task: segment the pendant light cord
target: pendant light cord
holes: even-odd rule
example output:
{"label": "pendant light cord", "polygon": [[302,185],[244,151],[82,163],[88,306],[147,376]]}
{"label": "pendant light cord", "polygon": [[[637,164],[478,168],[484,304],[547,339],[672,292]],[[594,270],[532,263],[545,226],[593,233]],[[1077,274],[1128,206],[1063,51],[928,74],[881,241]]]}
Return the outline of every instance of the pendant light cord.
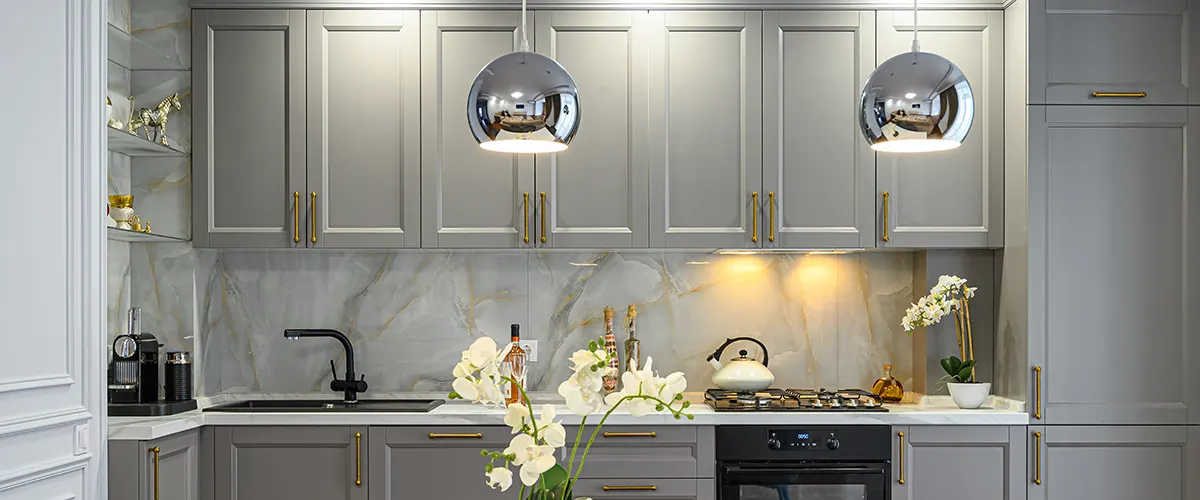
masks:
{"label": "pendant light cord", "polygon": [[919,25],[918,20],[918,0],[913,0],[913,18],[914,16],[913,33],[912,52],[916,53],[920,52],[920,46],[918,38]]}
{"label": "pendant light cord", "polygon": [[520,28],[521,32],[521,37],[520,52],[529,52],[529,44],[527,39],[526,28],[526,0],[522,0],[521,9],[521,24]]}

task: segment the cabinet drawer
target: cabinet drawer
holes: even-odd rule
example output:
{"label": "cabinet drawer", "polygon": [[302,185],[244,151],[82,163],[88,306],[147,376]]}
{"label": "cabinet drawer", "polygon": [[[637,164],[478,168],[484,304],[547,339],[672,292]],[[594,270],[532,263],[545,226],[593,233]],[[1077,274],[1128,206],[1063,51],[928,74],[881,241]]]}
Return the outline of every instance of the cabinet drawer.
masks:
{"label": "cabinet drawer", "polygon": [[466,447],[478,449],[486,448],[493,449],[502,449],[508,445],[513,436],[509,427],[505,426],[421,426],[419,427],[386,427],[381,429],[386,435],[384,439],[389,444],[401,445],[418,447],[423,446],[446,448]]}
{"label": "cabinet drawer", "polygon": [[715,494],[715,482],[711,479],[664,479],[659,478],[638,480],[632,479],[580,479],[574,486],[573,493],[576,498],[591,498],[596,500],[609,499],[654,499],[705,500],[712,499]]}
{"label": "cabinet drawer", "polygon": [[[637,426],[606,427],[596,437],[580,477],[587,478],[713,478],[715,476],[713,427],[676,426],[643,427]],[[567,429],[568,441],[563,453],[568,454],[578,427],[571,427]],[[581,437],[581,449],[595,429],[589,426]]]}

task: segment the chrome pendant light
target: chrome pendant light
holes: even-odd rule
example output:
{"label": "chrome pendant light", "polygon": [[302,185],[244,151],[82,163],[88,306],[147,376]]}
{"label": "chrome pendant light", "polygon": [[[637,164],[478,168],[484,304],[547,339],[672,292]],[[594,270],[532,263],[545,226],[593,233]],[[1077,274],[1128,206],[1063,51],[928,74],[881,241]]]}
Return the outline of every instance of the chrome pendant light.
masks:
{"label": "chrome pendant light", "polygon": [[972,90],[963,72],[950,61],[936,54],[921,52],[918,40],[917,4],[914,0],[914,35],[911,53],[898,55],[882,63],[869,77],[862,91],[860,123],[863,134],[873,149],[883,152],[910,153],[941,151],[957,148],[968,135],[974,116],[974,102]]}
{"label": "chrome pendant light", "polygon": [[573,79],[563,67],[551,58],[529,51],[525,28],[526,4],[522,0],[521,39],[520,51],[500,56],[486,65],[475,79],[468,97],[468,119],[472,134],[482,148],[491,151],[514,153],[548,153],[566,150],[581,124],[578,91]]}

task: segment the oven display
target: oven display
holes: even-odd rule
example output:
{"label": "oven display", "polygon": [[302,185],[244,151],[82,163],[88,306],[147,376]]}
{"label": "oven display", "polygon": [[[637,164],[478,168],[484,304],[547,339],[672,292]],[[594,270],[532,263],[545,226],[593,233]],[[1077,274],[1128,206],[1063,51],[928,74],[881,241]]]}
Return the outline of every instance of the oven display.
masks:
{"label": "oven display", "polygon": [[767,445],[770,450],[807,450],[824,449],[835,450],[838,442],[835,431],[824,431],[816,432],[780,429],[770,430]]}

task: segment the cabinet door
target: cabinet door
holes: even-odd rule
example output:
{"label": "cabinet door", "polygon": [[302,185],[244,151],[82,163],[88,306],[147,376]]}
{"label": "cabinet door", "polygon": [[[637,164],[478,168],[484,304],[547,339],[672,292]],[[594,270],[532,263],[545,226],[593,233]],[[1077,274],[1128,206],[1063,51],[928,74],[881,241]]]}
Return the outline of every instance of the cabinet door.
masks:
{"label": "cabinet door", "polygon": [[765,223],[760,216],[766,195],[762,192],[762,149],[761,12],[696,12],[653,12],[656,25],[651,37],[650,107],[651,175],[651,246],[675,248],[758,248]]}
{"label": "cabinet door", "polygon": [[[197,431],[190,431],[154,441],[145,443],[148,453],[140,454],[142,458],[139,462],[141,470],[141,500],[199,500],[199,477],[200,451]],[[158,463],[155,464],[154,448],[158,449]]]}
{"label": "cabinet door", "polygon": [[1195,35],[1200,20],[1200,4],[1194,0],[1030,0],[1028,7],[1028,42],[1031,49],[1029,56],[1029,103],[1034,104],[1200,104],[1200,92],[1196,92],[1200,53],[1200,38]]}
{"label": "cabinet door", "polygon": [[235,500],[255,500],[269,498],[297,500],[367,500],[368,458],[365,450],[367,435],[366,427],[282,427],[248,426],[247,427],[217,427],[215,438],[215,496],[220,499]]}
{"label": "cabinet door", "polygon": [[621,478],[622,479],[580,479],[575,485],[572,492],[576,498],[590,498],[594,500],[608,500],[612,499],[631,500],[714,500],[716,492],[715,481],[711,479],[663,479],[633,480]]}
{"label": "cabinet door", "polygon": [[567,69],[581,90],[581,111],[585,114],[586,132],[579,134],[565,152],[538,156],[536,160],[536,190],[538,194],[538,246],[581,248],[644,248],[648,246],[648,107],[648,23],[650,14],[645,11],[539,11],[537,15],[537,51],[553,58]]}
{"label": "cabinet door", "polygon": [[309,246],[342,248],[412,248],[420,246],[420,144],[422,128],[420,106],[420,19],[418,11],[340,11],[308,11],[308,121],[307,138],[308,192],[302,195],[309,203]]}
{"label": "cabinet door", "polygon": [[370,490],[370,500],[451,499],[495,500],[514,498],[521,482],[514,467],[514,485],[507,493],[487,487],[483,472],[487,459],[480,456],[480,449],[501,451],[507,447],[512,437],[510,428],[503,426],[446,426],[442,427],[371,427],[372,476],[376,478]]}
{"label": "cabinet door", "polygon": [[1005,500],[1022,500],[1026,499],[1025,476],[1026,439],[1025,426],[913,426],[893,428],[897,446],[893,446],[893,500],[957,499],[966,490],[984,499]]}
{"label": "cabinet door", "polygon": [[[534,237],[529,226],[532,206],[525,203],[525,194],[530,194],[528,204],[535,204],[532,155],[505,154],[486,151],[479,147],[468,129],[467,95],[479,71],[492,59],[518,49],[520,13],[509,11],[422,11],[422,18],[422,166],[422,246],[428,248],[503,248],[532,247]],[[531,44],[534,31],[531,23],[529,30]]]}
{"label": "cabinet door", "polygon": [[1200,455],[1197,451],[1197,442],[1187,438],[1196,436],[1195,428],[1180,426],[1136,427],[1045,426],[1029,428],[1032,449],[1030,454],[1031,478],[1028,484],[1028,500],[1074,500],[1078,499],[1107,500],[1148,499],[1161,500],[1194,500],[1199,493],[1196,489]]}
{"label": "cabinet door", "polygon": [[[638,426],[605,426],[596,437],[580,476],[585,479],[596,478],[604,479],[611,478],[633,479],[652,478],[712,478],[716,470],[714,456],[715,440],[713,427],[699,426],[668,425],[656,427]],[[567,429],[567,446],[560,452],[560,458],[566,461],[579,427],[573,426]],[[581,442],[585,443],[596,429],[590,426],[584,429]],[[577,491],[576,497],[588,497]]]}
{"label": "cabinet door", "polygon": [[[1003,245],[1003,13],[999,11],[937,11],[921,13],[919,36],[922,50],[945,57],[959,66],[967,78],[974,94],[975,112],[971,130],[960,148],[943,152],[919,154],[879,154],[877,160],[877,181],[883,220],[878,246],[919,248],[950,247],[999,247]],[[878,60],[880,64],[893,56],[911,51],[913,23],[912,12],[878,12]],[[889,192],[889,205],[882,206],[883,192]]]}
{"label": "cabinet door", "polygon": [[1200,295],[1191,287],[1200,282],[1200,207],[1200,174],[1191,158],[1200,147],[1200,109],[1184,107],[1051,106],[1029,108],[1029,178],[1029,328],[1031,365],[1042,366],[1040,385],[1028,392],[1042,403],[1041,416],[1045,424],[1093,424],[1097,425],[1180,424],[1200,422],[1200,377],[1190,365],[1199,352],[1194,311],[1200,310]]}
{"label": "cabinet door", "polygon": [[303,226],[307,223],[305,145],[305,11],[296,10],[195,10],[193,14],[194,105],[193,220],[193,245],[197,247],[302,247],[306,244]]}
{"label": "cabinet door", "polygon": [[858,122],[860,90],[875,66],[875,12],[855,12],[788,11],[764,13],[764,150],[763,189],[766,193],[767,232],[763,246],[790,248],[858,248],[875,246],[875,155],[862,136]]}

